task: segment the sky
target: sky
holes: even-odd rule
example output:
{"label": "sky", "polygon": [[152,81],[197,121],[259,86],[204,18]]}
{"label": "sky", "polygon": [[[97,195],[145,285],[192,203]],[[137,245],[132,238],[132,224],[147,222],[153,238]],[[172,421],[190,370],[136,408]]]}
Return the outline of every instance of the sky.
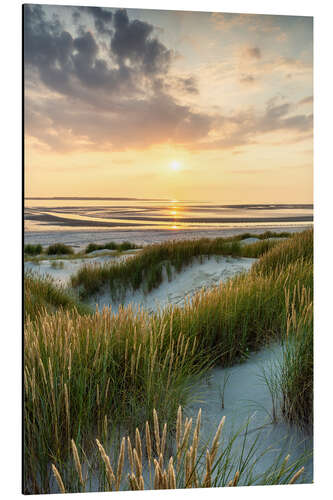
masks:
{"label": "sky", "polygon": [[259,15],[35,5],[24,6],[25,176],[25,196],[103,196],[114,197],[125,196],[239,203],[312,203],[313,109],[313,56],[312,17]]}

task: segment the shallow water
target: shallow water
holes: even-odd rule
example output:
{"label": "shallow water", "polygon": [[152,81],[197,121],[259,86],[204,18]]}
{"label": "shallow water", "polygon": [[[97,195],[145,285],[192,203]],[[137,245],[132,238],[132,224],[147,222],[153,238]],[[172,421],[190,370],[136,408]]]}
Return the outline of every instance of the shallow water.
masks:
{"label": "shallow water", "polygon": [[189,229],[209,229],[221,227],[236,227],[245,224],[257,226],[269,223],[273,225],[300,224],[313,221],[313,206],[309,204],[245,204],[229,205],[217,203],[177,200],[158,199],[112,198],[60,198],[25,198],[25,226],[27,230],[43,231],[52,229],[81,228],[95,228],[154,229],[180,230]]}

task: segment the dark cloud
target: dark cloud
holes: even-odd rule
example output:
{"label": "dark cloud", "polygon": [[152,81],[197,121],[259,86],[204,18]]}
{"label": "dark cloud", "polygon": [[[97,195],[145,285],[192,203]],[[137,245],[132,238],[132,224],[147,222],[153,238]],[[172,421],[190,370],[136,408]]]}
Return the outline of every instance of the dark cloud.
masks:
{"label": "dark cloud", "polygon": [[[83,26],[79,28],[77,37],[64,30],[59,22],[49,20],[41,6],[25,6],[25,64],[36,72],[45,86],[58,92],[59,96],[56,101],[44,99],[39,102],[33,100],[29,101],[29,116],[26,122],[27,130],[41,142],[58,151],[80,148],[108,148],[120,150],[133,147],[142,148],[171,140],[182,144],[207,135],[211,127],[211,118],[207,115],[193,112],[188,106],[179,105],[168,92],[170,79],[168,75],[171,53],[153,34],[154,28],[148,23],[137,20],[130,21],[125,10],[119,10],[111,17],[103,10],[83,9],[105,23],[112,20],[114,29],[109,44],[109,58],[101,50],[98,38]],[[188,93],[197,93],[196,80],[190,76],[176,79],[178,86]],[[77,22],[83,11],[75,9]]]}
{"label": "dark cloud", "polygon": [[27,5],[24,9],[24,34],[25,50],[24,55],[26,65],[34,66],[39,71],[42,82],[61,93],[69,95],[80,94],[79,84],[90,87],[95,86],[112,93],[123,90],[124,85],[138,91],[143,79],[150,80],[150,85],[154,85],[156,76],[167,73],[172,53],[156,38],[152,36],[154,26],[137,20],[129,21],[126,10],[117,10],[113,17],[112,12],[99,8],[82,8],[74,10],[77,20],[82,10],[91,14],[96,22],[104,23],[104,28],[100,24],[98,30],[106,34],[105,25],[113,20],[115,29],[110,36],[110,57],[99,58],[99,46],[96,37],[85,28],[81,26],[79,30],[79,35],[75,39],[69,32],[64,30],[58,20],[51,21],[46,17],[44,9],[39,5],[33,6]]}
{"label": "dark cloud", "polygon": [[130,21],[127,14],[126,10],[118,10],[114,15],[114,22],[115,32],[111,40],[111,47],[112,51],[117,57],[120,65],[124,65],[128,59],[134,65],[141,64],[143,71],[147,74],[156,74],[166,72],[169,66],[171,56],[171,52],[163,44],[159,42],[157,38],[152,38],[153,26],[148,23],[137,20]]}
{"label": "dark cloud", "polygon": [[[191,75],[179,77],[169,71],[173,55],[171,51],[159,41],[151,24],[138,20],[130,20],[126,10],[118,10],[113,14],[108,9],[90,8],[72,8],[77,24],[83,11],[93,18],[97,32],[92,33],[84,26],[76,27],[72,33],[66,30],[58,18],[45,15],[48,7],[39,5],[25,5],[24,10],[24,60],[27,68],[25,86],[35,91],[26,99],[26,133],[36,138],[41,146],[60,152],[76,150],[98,150],[119,151],[129,149],[144,149],[153,145],[171,142],[193,149],[212,149],[231,148],[253,143],[258,135],[276,130],[291,130],[298,134],[310,132],[312,125],[312,115],[293,115],[293,106],[289,103],[269,102],[264,113],[257,115],[252,110],[227,116],[222,115],[219,110],[212,114],[194,111],[190,106],[179,104],[175,96],[183,93],[198,94],[196,79]],[[260,57],[259,48],[253,48],[252,58]],[[45,92],[45,88],[57,93],[56,99]],[[208,138],[211,134],[218,139],[209,142]],[[40,97],[33,97],[38,91],[38,84],[40,89]],[[251,80],[252,75],[244,75],[244,79]]]}
{"label": "dark cloud", "polygon": [[170,77],[166,79],[158,79],[156,83],[157,83],[156,89],[160,90],[169,91],[175,91],[179,94],[199,94],[196,77],[192,76],[185,77]]}
{"label": "dark cloud", "polygon": [[180,78],[178,79],[179,85],[183,88],[185,92],[193,94],[197,94],[199,93],[196,80],[195,77],[191,76],[190,77],[184,78]]}
{"label": "dark cloud", "polygon": [[72,19],[74,24],[77,24],[81,16],[80,10],[78,9],[77,9],[72,12]]}
{"label": "dark cloud", "polygon": [[105,35],[112,35],[112,31],[111,27],[113,16],[111,9],[107,9],[100,7],[87,7],[84,6],[75,8],[72,13],[72,18],[75,25],[81,18],[81,14],[84,13],[90,14],[93,18],[95,27],[98,33]]}
{"label": "dark cloud", "polygon": [[88,11],[90,12],[94,19],[95,26],[97,30],[100,34],[112,35],[111,22],[112,24],[113,15],[111,10],[98,7],[87,7]]}

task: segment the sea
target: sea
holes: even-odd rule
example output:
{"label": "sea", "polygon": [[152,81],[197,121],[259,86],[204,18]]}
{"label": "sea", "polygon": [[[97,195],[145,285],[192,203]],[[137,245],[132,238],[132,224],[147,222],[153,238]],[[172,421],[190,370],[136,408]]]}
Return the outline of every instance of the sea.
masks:
{"label": "sea", "polygon": [[313,204],[225,204],[216,202],[181,200],[102,197],[97,198],[87,197],[54,197],[50,198],[24,198],[24,243],[40,243],[45,245],[57,242],[63,242],[79,248],[90,242],[122,241],[126,240],[144,244],[158,242],[168,239],[186,239],[205,236],[210,237],[236,234],[242,232],[256,233],[270,230],[279,232],[284,230],[297,231],[313,226]]}

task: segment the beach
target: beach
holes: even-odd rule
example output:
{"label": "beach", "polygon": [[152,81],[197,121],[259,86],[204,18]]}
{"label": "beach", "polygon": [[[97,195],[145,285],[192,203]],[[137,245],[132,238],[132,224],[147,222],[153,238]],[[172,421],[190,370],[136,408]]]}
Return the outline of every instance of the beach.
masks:
{"label": "beach", "polygon": [[[222,415],[227,416],[223,443],[233,440],[235,454],[242,446],[245,453],[250,453],[252,443],[256,442],[256,453],[264,455],[254,468],[252,473],[259,477],[283,455],[291,454],[292,460],[297,461],[312,448],[311,432],[285,422],[279,408],[281,403],[279,394],[272,401],[272,392],[265,379],[268,373],[278,373],[283,362],[283,348],[281,343],[273,343],[258,352],[249,350],[242,364],[229,367],[213,367],[203,376],[189,381],[191,389],[188,395],[188,402],[183,410],[186,417],[195,419],[197,413],[201,408],[203,417],[201,433],[202,444],[210,441]],[[148,291],[144,283],[136,290],[127,287],[116,297],[106,285],[83,301],[101,314],[119,315],[123,317],[139,314],[164,314],[164,309],[191,307],[191,300],[196,297],[202,297],[238,276],[249,272],[259,258],[216,255],[212,254],[193,258],[180,272],[173,266],[162,269],[161,282]],[[79,274],[82,268],[118,265],[140,257],[141,248],[124,252],[97,250],[88,255],[83,253],[87,242],[104,243],[111,240],[116,242],[129,241],[148,249],[150,244],[157,245],[170,242],[170,232],[165,231],[103,232],[97,230],[93,233],[87,231],[65,232],[59,231],[29,234],[29,241],[45,245],[56,242],[71,243],[76,252],[81,252],[77,258],[73,255],[68,258],[59,256],[25,261],[25,271],[47,278],[51,277],[54,283],[71,291],[71,276]],[[236,236],[244,232],[239,228],[198,232],[190,231],[172,233],[176,242],[196,241],[203,235],[207,238]],[[263,242],[258,237],[263,234],[263,228],[256,228],[240,242],[240,248],[250,248]],[[289,238],[277,236],[287,229],[283,227],[276,231],[276,236],[267,238],[267,243],[280,244]],[[313,464],[310,454],[306,460],[305,481],[311,481]],[[89,491],[98,491],[98,480],[93,474]],[[246,444],[242,432],[236,439],[232,437],[246,424]],[[148,463],[143,461],[144,479],[148,482]],[[303,227],[291,228],[290,233],[302,233]],[[274,447],[274,453],[265,454],[268,447]],[[109,453],[117,442],[111,442],[108,449]],[[54,483],[50,491],[56,491],[58,487]]]}

